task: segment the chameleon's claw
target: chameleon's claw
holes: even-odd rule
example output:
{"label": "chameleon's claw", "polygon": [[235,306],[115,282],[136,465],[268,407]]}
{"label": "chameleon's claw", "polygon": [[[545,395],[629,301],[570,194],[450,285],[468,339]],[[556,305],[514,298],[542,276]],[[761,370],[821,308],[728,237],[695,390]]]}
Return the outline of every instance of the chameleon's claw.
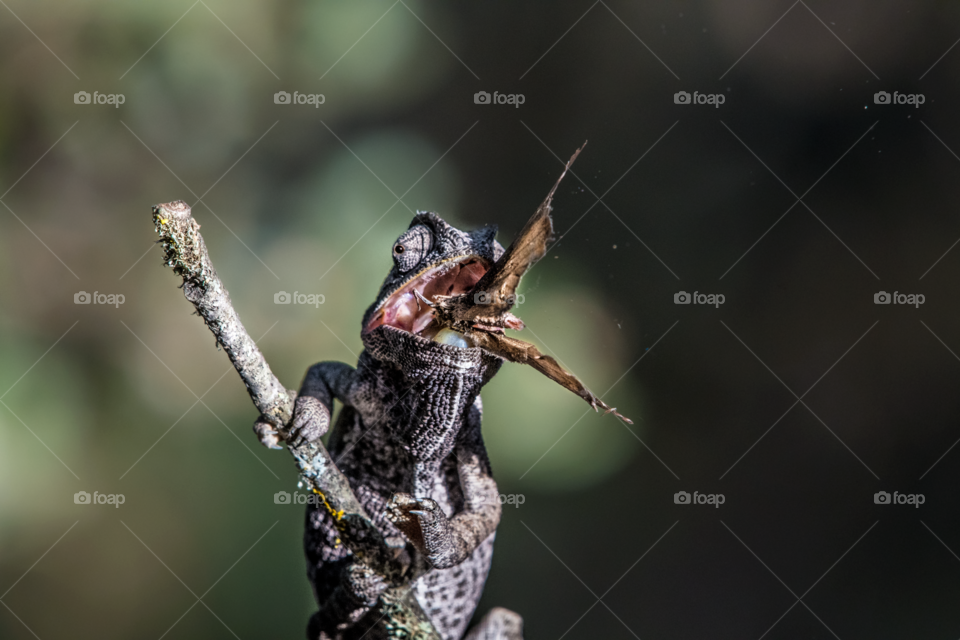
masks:
{"label": "chameleon's claw", "polygon": [[437,512],[440,511],[439,505],[431,499],[427,498],[421,499],[415,498],[415,504],[421,509],[410,509],[407,513],[415,515],[420,519],[421,524],[431,524],[436,520]]}
{"label": "chameleon's claw", "polygon": [[260,442],[265,446],[271,449],[283,449],[280,445],[280,436],[275,427],[262,416],[259,416],[255,422],[253,428]]}
{"label": "chameleon's claw", "polygon": [[405,493],[396,493],[387,505],[386,514],[387,518],[418,548],[424,549],[423,526],[434,524],[443,515],[443,511],[437,503],[431,499],[425,498],[420,499]]}

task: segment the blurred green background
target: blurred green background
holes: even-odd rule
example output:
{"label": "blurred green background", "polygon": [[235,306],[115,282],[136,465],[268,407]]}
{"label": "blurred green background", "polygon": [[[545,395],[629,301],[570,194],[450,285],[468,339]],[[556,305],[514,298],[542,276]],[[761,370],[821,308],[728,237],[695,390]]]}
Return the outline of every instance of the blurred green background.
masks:
{"label": "blurred green background", "polygon": [[[503,605],[524,615],[527,638],[956,637],[960,634],[960,524],[957,500],[960,354],[957,188],[960,176],[958,102],[960,7],[938,2],[622,2],[548,3],[112,1],[1,1],[0,20],[0,602],[0,638],[300,638],[314,606],[301,551],[303,507],[274,504],[274,492],[295,490],[297,478],[287,453],[262,449],[250,429],[256,414],[236,374],[161,262],[149,212],[153,203],[188,201],[239,314],[283,383],[295,388],[309,364],[322,360],[356,361],[360,319],[391,265],[390,248],[417,210],[433,210],[461,229],[496,223],[505,246],[539,204],[575,148],[590,140],[554,201],[559,243],[522,283],[524,336],[552,354],[636,424],[588,413],[582,401],[529,369],[507,364],[483,392],[485,437],[501,492],[525,495],[523,505],[505,508],[491,576],[478,613]],[[922,508],[875,505],[872,495],[881,491],[925,494]],[[675,491],[725,494],[722,508],[674,504]],[[873,304],[879,291],[924,294],[922,307]],[[722,307],[673,304],[680,291],[724,294]],[[876,91],[925,95],[922,107],[875,104]],[[725,95],[721,107],[675,104],[677,91]],[[73,504],[80,491],[124,495],[120,506]],[[324,295],[318,306],[273,304],[280,291]],[[480,91],[524,95],[520,107],[474,102]],[[123,94],[123,105],[76,104],[76,93]],[[275,103],[275,92],[324,95],[323,105]],[[124,296],[122,305],[74,304],[80,292]]]}

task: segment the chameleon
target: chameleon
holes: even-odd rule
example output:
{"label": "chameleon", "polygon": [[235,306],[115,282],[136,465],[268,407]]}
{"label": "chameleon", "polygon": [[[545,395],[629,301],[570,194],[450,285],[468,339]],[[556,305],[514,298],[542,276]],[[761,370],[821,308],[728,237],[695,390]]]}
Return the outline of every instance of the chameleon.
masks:
{"label": "chameleon", "polygon": [[[327,448],[388,545],[421,569],[411,591],[443,640],[522,640],[522,617],[504,608],[494,608],[467,632],[490,569],[495,535],[501,516],[501,504],[481,432],[482,405],[480,391],[506,361],[529,364],[599,408],[623,417],[591,393],[578,379],[533,345],[505,335],[504,329],[521,330],[524,323],[510,312],[521,276],[544,255],[552,238],[551,203],[560,179],[507,251],[496,239],[495,224],[464,233],[432,212],[418,212],[392,247],[393,266],[363,318],[360,336],[364,347],[355,367],[339,362],[319,362],[308,369],[295,400],[289,445],[318,440],[330,430]],[[335,514],[321,504],[307,503],[304,541],[307,571],[318,607],[307,625],[310,640],[391,637],[376,624],[374,607],[389,582],[355,559],[339,540]],[[343,406],[331,431],[334,399]],[[579,151],[566,164],[565,174]]]}

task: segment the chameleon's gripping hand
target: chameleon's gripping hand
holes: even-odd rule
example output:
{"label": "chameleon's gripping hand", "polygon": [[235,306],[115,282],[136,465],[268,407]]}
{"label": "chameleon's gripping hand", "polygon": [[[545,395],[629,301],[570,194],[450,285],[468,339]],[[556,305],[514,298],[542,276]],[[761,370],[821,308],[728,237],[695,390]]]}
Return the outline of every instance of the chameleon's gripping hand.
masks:
{"label": "chameleon's gripping hand", "polygon": [[320,400],[312,396],[300,395],[295,402],[290,434],[290,444],[295,447],[305,442],[312,442],[318,440],[328,431],[330,423],[330,415],[327,409]]}
{"label": "chameleon's gripping hand", "polygon": [[295,402],[288,441],[290,445],[295,447],[307,442],[314,442],[320,439],[330,428],[330,418],[335,398],[348,407],[352,404],[349,391],[356,373],[352,367],[343,363],[335,362],[322,362],[309,367]]}
{"label": "chameleon's gripping hand", "polygon": [[369,608],[375,605],[380,595],[390,586],[383,576],[379,574],[369,567],[360,563],[353,563],[344,567],[341,577],[341,584],[344,590],[354,599]]}
{"label": "chameleon's gripping hand", "polygon": [[[301,395],[296,399],[287,437],[290,446],[295,447],[306,442],[312,442],[320,439],[329,430],[330,418],[329,413],[321,401],[314,397]],[[261,443],[265,446],[272,449],[281,449],[280,443],[284,440],[284,436],[277,427],[266,417],[262,415],[255,420],[253,429]]]}
{"label": "chameleon's gripping hand", "polygon": [[464,553],[465,549],[460,549],[462,543],[453,532],[448,517],[434,500],[427,498],[418,499],[407,493],[396,493],[387,506],[386,516],[422,554],[437,568],[447,568],[462,562],[472,549]]}

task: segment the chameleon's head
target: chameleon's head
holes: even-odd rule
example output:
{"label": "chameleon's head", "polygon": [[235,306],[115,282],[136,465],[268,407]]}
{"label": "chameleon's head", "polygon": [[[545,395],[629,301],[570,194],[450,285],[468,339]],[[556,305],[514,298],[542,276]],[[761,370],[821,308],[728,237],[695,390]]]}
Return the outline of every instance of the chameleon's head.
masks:
{"label": "chameleon's head", "polygon": [[[367,353],[377,360],[390,363],[399,369],[410,382],[421,387],[416,393],[405,393],[390,403],[387,421],[396,439],[419,460],[441,460],[453,449],[462,422],[449,417],[461,415],[472,405],[481,388],[501,368],[502,359],[468,343],[464,335],[448,330],[439,331],[430,305],[438,295],[452,296],[469,292],[505,251],[495,240],[496,227],[488,226],[468,233],[456,229],[435,214],[419,212],[391,248],[394,263],[381,288],[376,300],[364,315],[361,337]],[[358,398],[355,406],[371,408],[371,420],[383,413],[383,400],[378,391],[366,402]]]}
{"label": "chameleon's head", "polygon": [[462,348],[470,347],[469,343],[457,334],[448,330],[439,333],[433,310],[425,301],[433,302],[438,295],[451,296],[469,292],[505,250],[495,239],[497,227],[492,224],[468,233],[454,228],[434,213],[418,212],[405,232],[397,239],[392,248],[394,265],[384,282],[375,302],[364,315],[361,336],[367,349],[371,347],[369,340],[375,333],[402,340],[423,349],[439,343]]}

